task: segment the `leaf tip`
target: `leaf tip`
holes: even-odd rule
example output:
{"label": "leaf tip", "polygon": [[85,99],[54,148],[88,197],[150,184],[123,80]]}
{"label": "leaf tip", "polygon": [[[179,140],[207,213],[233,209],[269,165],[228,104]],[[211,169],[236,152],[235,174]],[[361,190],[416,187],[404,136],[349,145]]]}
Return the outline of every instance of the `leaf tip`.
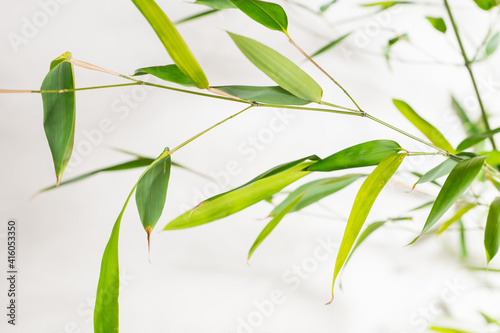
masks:
{"label": "leaf tip", "polygon": [[333,300],[334,302],[334,293],[332,292],[330,301],[326,303],[325,304],[325,305],[329,305],[332,304]]}
{"label": "leaf tip", "polygon": [[147,234],[148,250],[148,260],[151,265],[150,253],[151,251],[150,252],[151,237],[152,229],[149,225],[145,230]]}
{"label": "leaf tip", "polygon": [[61,180],[61,175],[56,175],[56,187],[59,187]]}

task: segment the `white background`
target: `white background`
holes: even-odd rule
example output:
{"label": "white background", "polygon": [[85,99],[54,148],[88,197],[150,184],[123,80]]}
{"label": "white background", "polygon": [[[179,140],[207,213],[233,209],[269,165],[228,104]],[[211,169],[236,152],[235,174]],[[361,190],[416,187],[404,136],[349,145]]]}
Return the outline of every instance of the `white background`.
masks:
{"label": "white background", "polygon": [[[152,264],[148,264],[146,240],[133,200],[124,215],[120,237],[120,261],[123,287],[120,298],[120,332],[347,332],[423,332],[428,325],[439,324],[485,332],[478,310],[500,318],[498,285],[496,273],[469,273],[457,257],[458,237],[454,231],[440,238],[429,237],[412,246],[404,247],[425,223],[425,212],[416,214],[414,220],[385,226],[362,246],[343,275],[343,291],[336,287],[336,301],[327,307],[336,250],[323,260],[314,259],[315,250],[327,239],[338,246],[359,182],[300,213],[290,214],[256,252],[248,267],[246,253],[264,225],[271,206],[264,202],[221,221],[189,230],[153,233]],[[43,111],[39,94],[4,94],[0,96],[0,201],[2,270],[5,266],[5,222],[14,217],[19,224],[19,291],[18,326],[8,326],[2,309],[1,332],[92,332],[92,311],[102,254],[114,222],[141,170],[105,174],[29,199],[36,191],[55,182],[52,161],[42,126]],[[424,16],[446,16],[441,1],[430,0],[431,5],[402,7],[395,11],[345,24],[352,18],[373,11],[357,7],[357,1],[341,1],[332,7],[326,17],[330,24],[293,5],[284,4],[290,20],[290,35],[309,53],[354,28],[354,33],[341,45],[317,59],[340,82],[368,112],[415,134],[421,135],[392,107],[391,98],[403,99],[444,132],[454,146],[465,136],[449,105],[451,92],[463,103],[474,101],[471,83],[463,66],[428,64],[434,60],[406,42],[394,47],[394,56],[422,63],[393,62],[390,71],[380,49],[395,35],[408,32],[413,44],[449,64],[463,63],[451,28],[445,35],[434,30]],[[130,1],[59,1],[49,18],[43,5],[49,0],[27,0],[0,4],[0,89],[38,89],[53,59],[68,50],[78,59],[128,75],[138,68],[172,63],[155,34]],[[238,165],[229,185],[219,180],[217,191],[233,187],[278,164],[312,154],[324,157],[354,144],[375,139],[395,139],[407,150],[428,152],[428,148],[366,119],[311,112],[287,111],[286,117],[270,109],[253,109],[176,152],[173,160],[216,178],[231,164]],[[155,157],[167,146],[171,148],[218,121],[240,110],[242,105],[162,90],[141,91],[134,87],[78,92],[75,152],[66,179],[131,158],[110,148],[115,147]],[[209,77],[211,85],[247,84],[268,85],[273,83],[248,62],[231,41],[224,30],[243,34],[270,45],[300,65],[324,87],[325,100],[350,107],[346,97],[301,57],[281,33],[268,31],[234,9],[180,25],[179,30]],[[367,221],[405,215],[405,211],[430,200],[424,193],[408,191],[415,180],[408,170],[424,172],[443,160],[439,156],[406,159],[401,171],[383,191]],[[156,230],[161,230],[171,219],[213,193],[215,183],[182,170],[173,169],[166,206]],[[475,50],[495,16],[477,9],[472,0],[452,1],[469,53]],[[499,53],[475,68],[488,111],[498,112]],[[160,4],[173,21],[207,9],[186,2],[161,0]],[[108,75],[76,68],[77,87],[127,82]],[[481,231],[470,232],[471,264],[484,265]],[[260,313],[256,303],[266,304],[276,289],[284,294],[284,301]],[[484,222],[485,210],[480,208],[465,221],[472,230]],[[290,279],[292,268],[304,266],[309,273],[295,285]],[[95,134],[104,118],[113,123],[111,132]],[[0,304],[6,304],[6,280],[0,278]],[[420,191],[436,195],[436,187],[422,186]],[[25,38],[23,44],[13,45],[13,34]],[[479,117],[478,107],[470,106],[471,118]],[[27,22],[39,24],[27,34]],[[443,293],[453,296],[451,301],[440,301]],[[323,2],[307,1],[315,9]],[[456,282],[464,289],[449,289]],[[493,116],[493,128],[500,122]],[[312,175],[309,180],[328,175]],[[238,327],[250,321],[251,327]],[[94,143],[87,137],[94,132]]]}

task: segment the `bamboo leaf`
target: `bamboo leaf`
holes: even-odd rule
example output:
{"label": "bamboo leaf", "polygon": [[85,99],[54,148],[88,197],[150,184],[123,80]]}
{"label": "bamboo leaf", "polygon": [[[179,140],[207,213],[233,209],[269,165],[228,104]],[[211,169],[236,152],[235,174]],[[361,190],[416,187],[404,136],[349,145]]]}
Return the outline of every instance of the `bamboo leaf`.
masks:
{"label": "bamboo leaf", "polygon": [[229,1],[244,13],[255,21],[272,30],[281,31],[287,36],[289,37],[287,32],[288,22],[287,15],[281,6],[277,4],[258,0],[231,0]]}
{"label": "bamboo leaf", "polygon": [[500,2],[496,0],[474,0],[474,1],[481,9],[485,10],[489,10],[500,4]]}
{"label": "bamboo leaf", "polygon": [[486,45],[485,52],[486,56],[490,56],[497,50],[500,40],[500,33],[498,32],[496,32],[489,40]]}
{"label": "bamboo leaf", "polygon": [[358,238],[349,255],[345,261],[344,268],[345,268],[350,260],[350,259],[358,247],[374,232],[384,225],[386,221],[378,221],[380,222],[375,222],[368,225]]}
{"label": "bamboo leaf", "polygon": [[436,128],[421,117],[405,102],[397,99],[393,99],[393,103],[404,116],[418,129],[434,144],[440,148],[452,153],[456,152],[446,139]]}
{"label": "bamboo leaf", "polygon": [[426,18],[432,25],[435,29],[442,33],[445,33],[447,29],[446,23],[445,22],[442,18],[438,17],[437,18],[433,17],[426,17]]}
{"label": "bamboo leaf", "polygon": [[458,221],[468,212],[472,209],[478,205],[474,203],[467,203],[462,207],[449,219],[442,224],[439,229],[437,235],[439,236],[453,224]]}
{"label": "bamboo leaf", "polygon": [[458,162],[452,159],[448,158],[443,162],[427,172],[413,185],[413,189],[414,187],[415,189],[416,185],[428,182],[432,182],[450,173],[456,165]]}
{"label": "bamboo leaf", "polygon": [[[72,152],[74,143],[75,121],[76,114],[75,91],[63,92],[67,89],[70,90],[75,88],[73,65],[67,60],[71,58],[71,53],[67,52],[51,63],[50,69],[41,86],[44,115],[44,128],[53,159],[57,182],[58,185],[63,173],[70,159]],[[43,93],[43,91],[60,91],[60,93]]]}
{"label": "bamboo leaf", "polygon": [[252,39],[231,33],[228,33],[242,53],[257,67],[281,87],[296,96],[302,99],[319,103],[321,100],[323,92],[321,87],[306,73],[295,64],[274,50]]}
{"label": "bamboo leaf", "polygon": [[493,318],[482,312],[480,312],[480,313],[488,324],[496,324],[494,325],[500,326],[500,322],[497,320],[496,320]]}
{"label": "bamboo leaf", "polygon": [[257,180],[248,185],[233,190],[206,200],[191,210],[181,215],[170,222],[163,230],[183,229],[197,226],[211,222],[220,219],[238,212],[256,203],[266,199],[273,195],[292,183],[310,173],[302,170],[314,162],[304,162],[289,169]]}
{"label": "bamboo leaf", "polygon": [[394,174],[407,154],[392,154],[384,159],[367,178],[362,185],[356,196],[347,224],[336,260],[332,286],[332,302],[333,300],[333,290],[336,279],[345,262],[364,223],[377,197],[385,185]]}
{"label": "bamboo leaf", "polygon": [[486,157],[476,157],[459,162],[453,169],[447,178],[436,199],[422,231],[410,244],[413,244],[420,237],[428,231],[464,193],[479,173],[484,163]]}
{"label": "bamboo leaf", "polygon": [[236,8],[236,6],[232,4],[229,0],[198,0],[193,3],[207,6],[217,10],[225,9]]}
{"label": "bamboo leaf", "polygon": [[123,207],[115,223],[110,237],[105,249],[102,260],[95,305],[94,314],[94,333],[107,333],[119,331],[119,305],[118,301],[120,284],[119,277],[118,245],[120,226],[123,215],[130,199],[135,189],[135,185],[127,198]]}
{"label": "bamboo leaf", "polygon": [[288,195],[281,203],[274,208],[270,214],[270,216],[275,216],[292,202],[294,202],[296,198],[300,196],[302,199],[293,206],[289,212],[293,212],[298,211],[348,186],[365,175],[359,174],[352,174],[341,176],[316,180],[305,184],[299,187]]}
{"label": "bamboo leaf", "polygon": [[331,6],[337,2],[337,0],[330,0],[330,1],[320,7],[320,11],[323,13],[327,11]]}
{"label": "bamboo leaf", "polygon": [[453,109],[459,118],[464,128],[467,135],[470,136],[477,134],[479,134],[479,130],[475,124],[470,120],[467,114],[464,109],[456,99],[454,96],[451,96],[452,109]]}
{"label": "bamboo leaf", "polygon": [[475,145],[485,140],[486,139],[491,137],[500,132],[500,128],[497,128],[493,130],[471,136],[462,141],[457,147],[457,151],[462,151]]}
{"label": "bamboo leaf", "polygon": [[315,52],[311,55],[311,58],[319,55],[333,48],[347,38],[351,33],[350,32],[334,40],[321,48]]}
{"label": "bamboo leaf", "polygon": [[278,224],[284,217],[287,214],[291,211],[294,207],[303,197],[304,193],[298,196],[277,212],[277,213],[261,232],[258,236],[254,243],[249,251],[247,258],[249,260],[255,251],[260,245],[275,228]]}
{"label": "bamboo leaf", "polygon": [[429,329],[436,332],[447,333],[470,333],[472,332],[460,330],[451,328],[437,327],[430,327]]}
{"label": "bamboo leaf", "polygon": [[[171,158],[168,153],[168,149],[165,149],[164,153],[150,165],[146,171],[141,176],[137,184],[136,197],[137,208],[143,225],[149,236],[159,219],[164,209],[170,174],[171,164]],[[159,158],[164,155],[164,157]]]}
{"label": "bamboo leaf", "polygon": [[498,197],[491,203],[488,215],[485,229],[484,242],[488,264],[494,258],[498,251],[500,244],[500,197]]}
{"label": "bamboo leaf", "polygon": [[174,22],[175,25],[181,24],[187,22],[215,13],[219,12],[218,11],[217,9],[211,9],[213,10],[209,10],[199,13],[195,14],[185,18],[179,20]]}
{"label": "bamboo leaf", "polygon": [[379,164],[383,159],[402,150],[398,143],[390,140],[375,140],[356,145],[343,150],[327,157],[319,161],[308,168],[309,171],[322,171],[326,172],[331,171],[359,167],[371,166]]}
{"label": "bamboo leaf", "polygon": [[383,2],[378,2],[363,4],[360,6],[367,7],[372,7],[379,6],[381,11],[385,10],[396,5],[403,4],[410,4],[415,3],[412,1],[381,1]]}
{"label": "bamboo leaf", "polygon": [[196,87],[195,83],[191,80],[181,71],[177,65],[168,65],[164,66],[157,66],[141,68],[135,71],[134,76],[150,74],[159,78],[163,80],[179,84],[184,86],[191,87]]}
{"label": "bamboo leaf", "polygon": [[185,75],[200,89],[205,89],[209,87],[208,81],[202,69],[185,42],[174,25],[154,0],[131,0],[141,12],[150,24],[156,33],[174,62]]}
{"label": "bamboo leaf", "polygon": [[247,101],[281,105],[303,105],[311,103],[311,101],[302,99],[290,93],[286,90],[278,86],[219,86],[214,88],[216,88],[234,96],[238,97]]}

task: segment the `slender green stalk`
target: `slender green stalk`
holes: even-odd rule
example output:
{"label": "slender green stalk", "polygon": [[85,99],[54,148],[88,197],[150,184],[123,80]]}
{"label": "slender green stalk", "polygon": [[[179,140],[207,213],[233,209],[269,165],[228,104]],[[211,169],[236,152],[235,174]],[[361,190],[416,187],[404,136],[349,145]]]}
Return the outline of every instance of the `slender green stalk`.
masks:
{"label": "slender green stalk", "polygon": [[[487,131],[490,131],[491,129],[488,118],[476,81],[474,74],[472,70],[472,63],[469,59],[466,52],[460,35],[458,29],[457,25],[455,21],[449,5],[448,0],[443,0],[449,17],[453,27],[454,32],[460,48],[464,61],[465,66],[470,76],[474,89],[481,111],[482,119],[484,124]],[[494,150],[497,150],[494,138],[491,135],[490,141]]]}
{"label": "slender green stalk", "polygon": [[301,107],[297,106],[276,105],[274,104],[265,104],[257,103],[259,104],[253,106],[260,107],[276,108],[285,109],[299,110],[310,111],[316,111],[332,113],[348,115],[359,116],[364,116],[364,114],[357,111],[354,112],[350,111],[335,110],[322,108]]}

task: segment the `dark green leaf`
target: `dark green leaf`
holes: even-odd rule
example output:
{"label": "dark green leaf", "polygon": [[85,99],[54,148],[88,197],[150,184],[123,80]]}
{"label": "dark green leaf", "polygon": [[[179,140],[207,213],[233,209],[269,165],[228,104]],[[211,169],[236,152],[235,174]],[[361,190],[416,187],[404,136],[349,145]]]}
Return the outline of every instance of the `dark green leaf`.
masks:
{"label": "dark green leaf", "polygon": [[317,162],[308,168],[309,171],[331,171],[359,167],[371,166],[379,164],[383,159],[402,150],[398,143],[388,140],[375,140],[356,145],[345,149]]}
{"label": "dark green leaf", "polygon": [[225,9],[236,8],[229,0],[198,0],[193,3],[207,6],[217,10]]}
{"label": "dark green leaf", "polygon": [[352,33],[348,33],[334,40],[323,47],[317,51],[312,54],[311,57],[314,57],[319,55],[333,48],[337,45],[339,44],[351,34]]}
{"label": "dark green leaf", "polygon": [[288,26],[288,21],[286,13],[280,5],[268,2],[256,0],[230,0],[231,3],[255,21],[272,30],[281,31],[288,36],[287,28]]}
{"label": "dark green leaf", "polygon": [[185,42],[174,25],[154,0],[132,0],[150,24],[165,47],[168,53],[174,62],[179,68],[198,88],[205,89],[209,87],[208,81],[202,69]]}
{"label": "dark green leaf", "polygon": [[179,84],[184,86],[193,87],[197,86],[179,69],[177,65],[167,65],[165,66],[157,66],[141,68],[135,71],[134,76],[150,74],[159,78],[163,80]]}
{"label": "dark green leaf", "polygon": [[322,88],[306,73],[295,64],[274,50],[252,39],[231,33],[229,33],[230,36],[241,51],[251,62],[280,86],[294,95],[302,99],[320,103],[323,93]]}
{"label": "dark green leaf", "polygon": [[447,178],[436,199],[421,233],[410,244],[414,243],[415,241],[429,230],[464,193],[479,173],[485,161],[485,157],[476,157],[459,162],[453,169]]}
{"label": "dark green leaf", "polygon": [[477,134],[469,137],[462,141],[457,147],[457,151],[462,151],[475,145],[481,142],[486,139],[491,137],[496,134],[500,132],[500,128],[496,128],[496,129],[488,131],[484,133]]}
{"label": "dark green leaf", "polygon": [[[67,52],[53,61],[49,72],[45,78],[41,86],[44,115],[44,129],[52,155],[57,181],[57,185],[60,181],[63,173],[70,159],[72,152],[74,143],[75,121],[76,114],[75,91],[70,91],[64,92],[64,90],[71,90],[75,89],[73,65],[66,60],[71,59],[71,53]],[[58,93],[45,93],[42,91],[61,91]]]}
{"label": "dark green leaf", "polygon": [[217,88],[229,94],[240,98],[249,101],[263,103],[282,105],[303,105],[311,103],[311,101],[302,99],[293,95],[286,90],[278,86],[218,86]]}
{"label": "dark green leaf", "polygon": [[446,23],[445,22],[442,18],[438,17],[439,18],[430,17],[426,17],[426,18],[432,25],[435,29],[443,33],[445,33],[447,29]]}
{"label": "dark green leaf", "polygon": [[500,197],[498,197],[491,203],[488,215],[485,229],[484,242],[487,258],[487,264],[494,258],[498,251],[500,244]]}

